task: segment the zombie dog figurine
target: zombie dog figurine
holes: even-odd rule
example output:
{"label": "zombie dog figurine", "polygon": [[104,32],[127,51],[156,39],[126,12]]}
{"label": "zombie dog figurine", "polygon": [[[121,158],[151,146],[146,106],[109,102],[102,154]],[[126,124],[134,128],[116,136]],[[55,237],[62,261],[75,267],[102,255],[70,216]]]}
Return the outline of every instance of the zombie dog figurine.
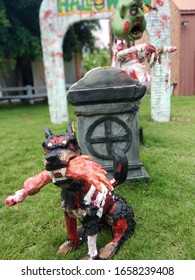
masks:
{"label": "zombie dog figurine", "polygon": [[[61,197],[62,195],[62,207],[65,217],[68,237],[66,242],[60,246],[58,253],[67,253],[81,245],[84,241],[88,241],[88,254],[84,259],[109,259],[114,255],[124,241],[125,241],[133,234],[135,226],[134,216],[132,208],[118,195],[113,191],[114,187],[122,182],[126,179],[127,167],[126,159],[121,150],[115,150],[114,166],[116,170],[114,178],[110,180],[106,177],[106,171],[98,164],[94,162],[90,156],[82,155],[74,131],[73,123],[71,123],[66,132],[59,135],[54,134],[48,129],[45,130],[46,139],[43,143],[43,147],[45,151],[45,171],[42,172],[28,179],[24,183],[24,188],[16,192],[13,196],[9,196],[5,202],[9,206],[17,204],[23,201],[26,196],[36,194],[44,186],[52,181],[56,185],[62,188]],[[105,224],[111,228],[113,235],[113,239],[104,247],[98,252],[96,245],[96,241],[97,235],[101,228]],[[77,218],[81,221],[82,226],[77,227]]]}
{"label": "zombie dog figurine", "polygon": [[151,76],[147,68],[142,62],[146,61],[151,69],[158,60],[159,64],[161,60],[161,55],[168,53],[173,52],[177,49],[171,46],[169,47],[164,46],[164,47],[157,49],[149,43],[139,44],[131,47],[132,42],[142,38],[143,34],[146,29],[146,22],[143,9],[143,4],[142,0],[119,0],[117,7],[112,20],[112,29],[115,36],[115,43],[112,48],[113,54],[112,66],[123,69],[135,80],[137,80],[142,84],[149,86],[151,82]]}

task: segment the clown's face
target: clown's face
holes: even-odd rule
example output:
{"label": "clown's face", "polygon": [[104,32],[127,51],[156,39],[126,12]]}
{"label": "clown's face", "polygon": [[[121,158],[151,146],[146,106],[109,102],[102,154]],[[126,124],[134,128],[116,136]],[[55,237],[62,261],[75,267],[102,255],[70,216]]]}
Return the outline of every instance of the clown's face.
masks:
{"label": "clown's face", "polygon": [[126,40],[127,41],[132,41],[137,40],[141,38],[146,28],[146,22],[143,11],[142,4],[143,6],[142,0],[119,0],[116,10],[113,17],[112,24],[112,29],[114,34],[117,38]]}

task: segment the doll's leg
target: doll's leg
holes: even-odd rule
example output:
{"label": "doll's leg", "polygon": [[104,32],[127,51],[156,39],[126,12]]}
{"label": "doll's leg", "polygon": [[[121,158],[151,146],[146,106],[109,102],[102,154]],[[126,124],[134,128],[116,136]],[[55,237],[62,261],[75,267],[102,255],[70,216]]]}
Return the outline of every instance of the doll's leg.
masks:
{"label": "doll's leg", "polygon": [[96,256],[97,258],[98,253],[97,246],[97,234],[91,236],[90,237],[89,235],[87,240],[88,248],[88,254],[89,258],[94,259]]}
{"label": "doll's leg", "polygon": [[112,222],[110,224],[111,226],[113,235],[113,239],[106,246],[102,248],[101,249],[99,253],[99,258],[102,259],[109,259],[113,257],[113,256],[125,241],[134,233],[135,225],[134,216],[132,208],[128,205],[122,200],[120,200],[115,202],[113,206],[108,215],[108,219]]}
{"label": "doll's leg", "polygon": [[75,218],[69,217],[66,213],[65,216],[67,232],[67,241],[60,246],[58,250],[58,253],[63,253],[65,254],[71,251],[72,250],[77,248],[79,244],[79,238],[77,232],[77,223]]}
{"label": "doll's leg", "polygon": [[98,208],[93,206],[88,208],[89,215],[86,216],[84,220],[83,218],[82,224],[84,228],[85,234],[86,237],[87,235],[88,252],[87,256],[81,259],[86,260],[90,260],[95,259],[98,257],[97,242],[97,235],[100,230],[100,228],[99,217],[96,215],[97,211]]}

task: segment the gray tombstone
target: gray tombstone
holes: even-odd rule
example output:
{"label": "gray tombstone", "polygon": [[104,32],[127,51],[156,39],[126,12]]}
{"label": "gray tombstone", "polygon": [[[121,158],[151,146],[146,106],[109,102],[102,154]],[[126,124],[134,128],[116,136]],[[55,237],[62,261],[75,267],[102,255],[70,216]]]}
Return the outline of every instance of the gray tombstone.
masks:
{"label": "gray tombstone", "polygon": [[129,77],[126,72],[114,67],[99,67],[91,70],[80,80],[71,86],[68,92],[67,99],[69,103],[73,105],[78,122],[78,127],[79,143],[83,154],[92,156],[96,162],[100,163],[108,172],[108,177],[112,177],[113,171],[112,147],[119,147],[125,152],[128,160],[128,173],[127,180],[136,181],[145,180],[149,179],[149,176],[140,160],[139,146],[140,146],[139,136],[138,115],[138,111],[139,107],[138,102],[146,93],[146,87]]}

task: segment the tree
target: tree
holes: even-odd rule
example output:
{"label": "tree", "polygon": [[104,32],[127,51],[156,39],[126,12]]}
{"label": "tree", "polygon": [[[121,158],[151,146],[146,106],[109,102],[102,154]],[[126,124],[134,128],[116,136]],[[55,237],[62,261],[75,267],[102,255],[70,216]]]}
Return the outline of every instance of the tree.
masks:
{"label": "tree", "polygon": [[[32,84],[31,61],[38,57],[42,56],[41,42],[40,39],[39,11],[42,0],[0,0],[0,69],[4,74],[9,67],[17,70],[19,85],[23,85]],[[64,56],[65,60],[70,60],[74,52],[75,53],[81,53],[84,46],[93,49],[94,47],[94,39],[92,34],[92,30],[96,30],[99,26],[98,21],[82,21],[71,26],[66,35],[63,48],[64,50]]]}
{"label": "tree", "polygon": [[87,52],[83,57],[83,64],[85,73],[92,69],[96,67],[101,67],[111,65],[111,59],[110,57],[109,50],[105,48],[103,49],[98,49],[91,52]]}
{"label": "tree", "polygon": [[82,69],[81,62],[83,58],[82,57],[83,47],[91,52],[95,50],[95,38],[93,35],[92,31],[100,28],[100,25],[98,20],[83,20],[85,21],[78,22],[71,26],[70,27],[65,36],[65,37],[63,45],[63,52],[65,61],[69,61],[72,57],[74,52],[75,56],[75,59],[76,77],[78,81],[82,76]]}
{"label": "tree", "polygon": [[64,42],[63,45],[64,57],[65,61],[69,61],[72,57],[73,53],[82,53],[84,47],[85,48],[91,51],[95,50],[95,38],[93,35],[92,31],[100,29],[100,25],[98,20],[83,20],[85,21],[78,22],[71,26],[70,27],[65,36]]}
{"label": "tree", "polygon": [[16,66],[17,69],[19,84],[28,84],[32,82],[32,75],[31,71],[30,62],[37,57],[41,55],[40,32],[38,14],[41,0],[20,0],[16,1],[12,0],[0,0],[0,20],[2,27],[0,30],[0,66],[1,70],[5,73],[9,65],[13,70]]}

